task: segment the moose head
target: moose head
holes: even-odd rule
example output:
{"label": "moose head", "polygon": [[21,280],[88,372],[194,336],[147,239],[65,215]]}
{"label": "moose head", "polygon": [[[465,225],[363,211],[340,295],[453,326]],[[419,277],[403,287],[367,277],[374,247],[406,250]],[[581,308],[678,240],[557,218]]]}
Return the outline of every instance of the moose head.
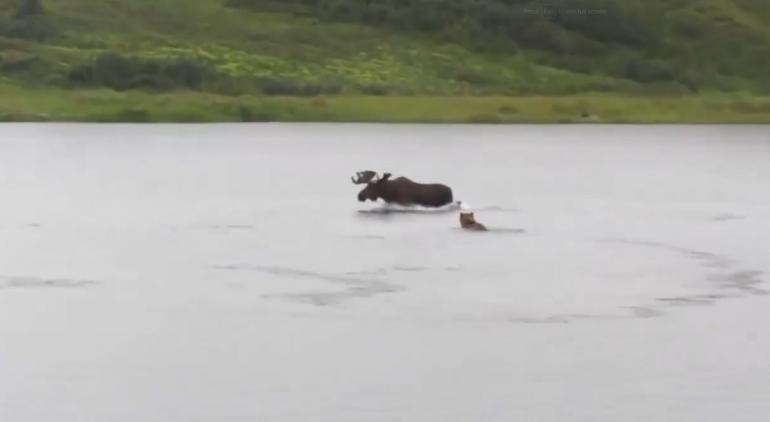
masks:
{"label": "moose head", "polygon": [[389,178],[391,177],[391,173],[385,173],[381,176],[376,172],[369,170],[357,172],[355,176],[350,179],[355,184],[363,184],[367,185],[358,193],[358,199],[361,203],[367,200],[375,201],[382,196],[381,190],[384,184],[388,182]]}

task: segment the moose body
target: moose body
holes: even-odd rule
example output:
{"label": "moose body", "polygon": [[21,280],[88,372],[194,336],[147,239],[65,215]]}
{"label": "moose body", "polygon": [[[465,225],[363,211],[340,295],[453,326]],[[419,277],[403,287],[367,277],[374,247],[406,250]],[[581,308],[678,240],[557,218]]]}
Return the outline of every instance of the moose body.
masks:
{"label": "moose body", "polygon": [[405,177],[400,177],[390,180],[391,174],[386,172],[381,178],[373,171],[357,172],[356,178],[352,178],[353,184],[367,184],[358,194],[358,200],[362,202],[367,200],[374,201],[381,199],[387,203],[397,204],[403,206],[412,206],[417,205],[427,207],[439,207],[447,205],[453,202],[453,194],[451,188],[445,185],[436,183],[427,184],[415,182]]}

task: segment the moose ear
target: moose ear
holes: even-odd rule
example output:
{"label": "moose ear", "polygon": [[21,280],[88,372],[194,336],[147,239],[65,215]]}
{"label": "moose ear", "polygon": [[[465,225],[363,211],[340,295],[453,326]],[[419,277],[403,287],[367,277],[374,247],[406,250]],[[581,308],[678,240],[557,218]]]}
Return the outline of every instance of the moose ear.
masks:
{"label": "moose ear", "polygon": [[388,180],[391,176],[391,173],[384,173],[380,181],[384,181]]}

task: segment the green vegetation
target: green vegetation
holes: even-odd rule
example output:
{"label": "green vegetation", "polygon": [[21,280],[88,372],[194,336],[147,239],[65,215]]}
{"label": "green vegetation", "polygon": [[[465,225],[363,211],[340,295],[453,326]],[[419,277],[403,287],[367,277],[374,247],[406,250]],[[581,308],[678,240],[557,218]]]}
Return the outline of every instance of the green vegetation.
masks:
{"label": "green vegetation", "polygon": [[560,0],[548,2],[501,0],[0,0],[0,120],[191,121],[307,121],[556,122],[770,122],[770,11],[765,0]]}
{"label": "green vegetation", "polygon": [[133,90],[119,92],[107,89],[90,89],[72,90],[43,87],[34,88],[0,84],[0,121],[52,121],[139,122],[271,122],[275,121],[352,122],[517,123],[531,122],[546,123],[597,123],[608,122],[631,123],[707,123],[714,122],[737,123],[767,123],[770,112],[770,98],[751,98],[740,95],[726,95],[671,97],[626,97],[613,94],[595,94],[575,96],[453,96],[449,97],[417,96],[364,96],[354,95],[323,97],[297,97],[257,95],[229,96],[187,91],[183,92],[151,93]]}

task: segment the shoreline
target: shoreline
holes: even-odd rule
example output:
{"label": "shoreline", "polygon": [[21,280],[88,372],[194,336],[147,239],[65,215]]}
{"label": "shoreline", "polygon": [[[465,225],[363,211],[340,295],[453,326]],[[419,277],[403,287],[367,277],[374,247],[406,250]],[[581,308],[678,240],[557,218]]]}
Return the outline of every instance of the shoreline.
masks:
{"label": "shoreline", "polygon": [[72,90],[0,86],[0,122],[62,122],[125,123],[268,123],[381,123],[404,124],[770,124],[770,96],[719,93],[684,96],[633,96],[620,93],[561,96],[344,96],[313,97],[245,96],[232,97],[200,92],[151,93],[138,91],[117,92],[103,89],[89,90]]}

